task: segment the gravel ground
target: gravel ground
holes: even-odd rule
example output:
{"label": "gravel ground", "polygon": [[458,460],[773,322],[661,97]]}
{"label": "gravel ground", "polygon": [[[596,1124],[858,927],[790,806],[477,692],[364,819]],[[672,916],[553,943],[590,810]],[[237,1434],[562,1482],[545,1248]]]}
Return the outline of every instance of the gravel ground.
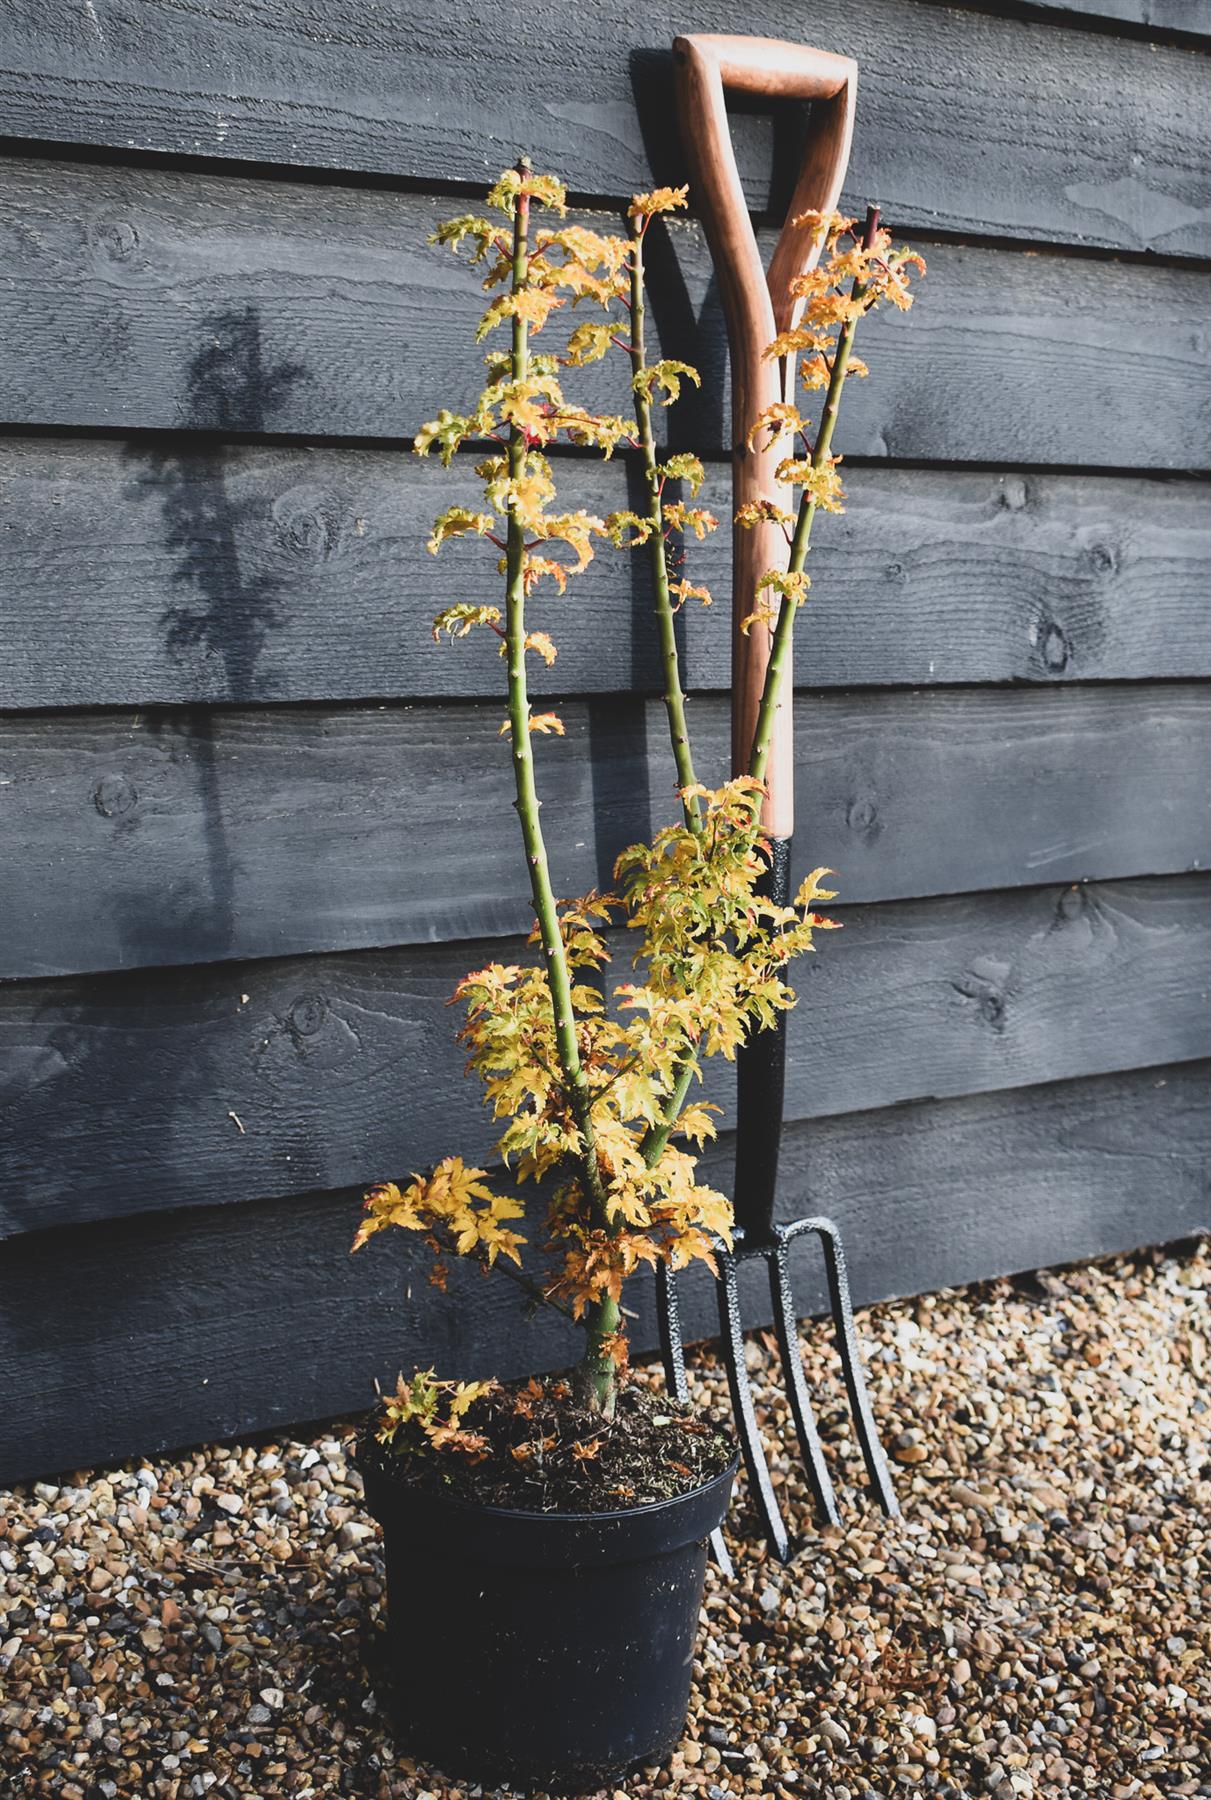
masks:
{"label": "gravel ground", "polygon": [[[1211,1258],[1186,1248],[879,1307],[863,1316],[881,1425],[898,1464],[904,1519],[889,1527],[869,1507],[826,1334],[811,1327],[806,1353],[849,1529],[814,1532],[800,1475],[783,1460],[777,1471],[787,1505],[809,1532],[806,1550],[788,1571],[741,1541],[735,1587],[710,1577],[689,1735],[668,1769],[635,1775],[612,1798],[655,1794],[889,1796],[1211,1796],[1211,1421],[1207,1393]],[[0,1494],[0,1795],[94,1797],[394,1797],[479,1795],[411,1762],[393,1743],[374,1693],[384,1586],[377,1541],[346,1458],[350,1428],[334,1426],[313,1441],[222,1447]],[[749,1346],[768,1429],[783,1429],[786,1409],[765,1376],[769,1345]],[[695,1371],[703,1396],[720,1397],[721,1373],[706,1362]]]}

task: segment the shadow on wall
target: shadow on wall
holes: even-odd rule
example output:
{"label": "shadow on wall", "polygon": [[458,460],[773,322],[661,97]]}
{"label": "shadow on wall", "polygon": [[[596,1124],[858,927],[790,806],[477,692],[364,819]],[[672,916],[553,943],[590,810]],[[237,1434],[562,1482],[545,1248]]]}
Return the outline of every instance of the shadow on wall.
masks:
{"label": "shadow on wall", "polygon": [[[240,533],[261,502],[233,496],[226,479],[233,448],[221,443],[200,452],[191,439],[188,447],[131,447],[126,455],[141,470],[125,492],[133,499],[162,507],[166,547],[177,556],[173,579],[186,596],[160,614],[170,655],[188,662],[199,654],[222,669],[222,691],[229,702],[238,704],[268,699],[270,685],[258,669],[270,632],[285,616],[280,579],[263,572],[248,576],[241,566]],[[171,942],[178,962],[182,936],[189,942],[192,962],[226,954],[234,929],[235,874],[223,822],[219,749],[211,708],[189,707],[149,716],[149,732],[168,743],[168,755],[186,757],[194,766],[202,809],[204,872],[186,893],[174,894],[167,912],[135,906],[122,936],[131,966],[156,963],[158,947]],[[264,431],[289,390],[306,377],[302,364],[265,365],[258,314],[248,307],[209,315],[188,372],[182,411],[189,430],[229,434]]]}
{"label": "shadow on wall", "polygon": [[[240,532],[262,503],[256,499],[240,499],[228,489],[227,470],[235,451],[224,443],[202,450],[192,438],[185,447],[129,448],[128,459],[142,468],[127,492],[133,499],[154,501],[162,507],[166,547],[178,556],[173,578],[188,596],[161,613],[167,648],[174,657],[186,661],[199,653],[222,668],[224,698],[235,705],[270,698],[258,666],[271,630],[284,619],[281,580],[266,573],[247,575],[240,564]],[[181,410],[187,430],[230,435],[271,430],[273,416],[291,389],[307,377],[302,364],[265,365],[258,314],[248,307],[207,316],[200,345],[191,361]]]}
{"label": "shadow on wall", "polygon": [[[229,952],[234,931],[238,869],[228,843],[222,804],[221,739],[210,707],[188,707],[146,715],[146,727],[171,759],[190,765],[196,776],[202,822],[196,876],[165,888],[152,861],[139,859],[141,816],[137,789],[122,775],[99,784],[94,801],[125,845],[134,880],[111,899],[124,969],[140,973],[103,975],[77,984],[57,983],[23,1035],[19,1073],[0,1133],[7,1166],[27,1176],[13,1181],[0,1210],[0,1236],[43,1224],[48,1196],[63,1195],[88,1176],[90,1142],[123,1137],[130,1143],[129,1178],[143,1192],[162,1191],[167,1208],[187,1152],[191,1117],[201,1093],[222,1094],[228,1085],[207,1049],[205,984],[192,969],[157,972],[167,961],[203,964]],[[257,504],[230,495],[227,464],[239,452],[219,443],[202,454],[192,439],[188,446],[134,445],[126,454],[137,471],[126,497],[160,505],[182,599],[161,615],[168,651],[181,659],[201,653],[221,663],[225,696],[236,704],[270,697],[258,667],[271,630],[282,619],[285,602],[274,577],[245,577],[240,560],[240,530]],[[254,309],[210,314],[190,365],[181,410],[189,430],[231,433],[267,430],[286,393],[307,375],[300,364],[266,365]],[[162,1017],[166,987],[191,1028],[191,1052],[166,1065],[147,1056],[143,1040],[153,1013]],[[157,1124],[153,1132],[138,1129],[144,1113]],[[170,1128],[180,1102],[181,1131]]]}
{"label": "shadow on wall", "polygon": [[[724,443],[725,404],[728,382],[726,335],[717,280],[711,272],[700,310],[696,313],[679,266],[675,240],[679,225],[669,231],[666,218],[659,218],[644,245],[650,277],[651,307],[665,353],[684,357],[700,370],[702,389],[689,392],[670,415],[670,439],[674,449],[692,449],[703,443]],[[810,102],[786,99],[773,103],[766,97],[729,95],[729,116],[741,168],[768,168],[768,182],[759,193],[746,181],[750,206],[756,217],[782,223],[788,211],[807,142],[812,110]],[[667,49],[639,48],[630,53],[630,77],[636,112],[654,185],[683,185],[688,179],[674,105],[669,104],[673,89],[672,53]]]}
{"label": "shadow on wall", "polygon": [[[687,384],[677,405],[665,413],[671,450],[692,451],[704,443],[722,443],[727,375],[726,337],[717,280],[711,272],[699,312],[695,310],[679,260],[676,237],[684,229],[679,223],[670,230],[666,216],[656,216],[645,238],[644,251],[649,293],[649,307],[664,354],[686,359],[697,368],[702,379],[700,389]],[[688,178],[678,134],[675,110],[669,102],[672,91],[672,58],[669,50],[637,49],[630,53],[630,74],[636,112],[654,186],[685,184]]]}

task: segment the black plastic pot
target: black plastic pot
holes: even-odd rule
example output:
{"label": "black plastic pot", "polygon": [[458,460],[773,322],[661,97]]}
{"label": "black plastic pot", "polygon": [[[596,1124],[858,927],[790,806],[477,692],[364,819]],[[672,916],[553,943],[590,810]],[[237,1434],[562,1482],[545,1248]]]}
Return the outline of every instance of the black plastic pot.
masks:
{"label": "black plastic pot", "polygon": [[607,1514],[536,1514],[481,1507],[417,1491],[362,1457],[367,1506],[383,1527],[388,1575],[388,1634],[401,1743],[450,1774],[492,1786],[505,1782],[565,1793],[590,1788],[640,1762],[659,1762],[676,1747],[684,1726],[710,1533],[725,1516],[736,1465],[689,1496]]}

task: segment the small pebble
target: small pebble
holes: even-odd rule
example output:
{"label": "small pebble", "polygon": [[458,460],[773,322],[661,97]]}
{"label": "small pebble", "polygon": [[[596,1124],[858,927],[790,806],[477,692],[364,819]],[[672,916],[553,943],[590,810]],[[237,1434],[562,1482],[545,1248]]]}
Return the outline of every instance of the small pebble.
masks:
{"label": "small pebble", "polygon": [[[731,1520],[735,1582],[709,1569],[686,1738],[664,1770],[639,1770],[592,1800],[1058,1800],[1211,1800],[1211,1410],[1207,1396],[1211,1257],[1190,1247],[1104,1262],[1025,1285],[1007,1281],[878,1307],[860,1316],[876,1416],[894,1467],[903,1518],[888,1522],[875,1513],[824,1324],[803,1328],[804,1362],[837,1488],[843,1527],[820,1529],[805,1481],[773,1340],[758,1332],[746,1342],[746,1360],[778,1495],[803,1546],[791,1571],[780,1571],[756,1535],[741,1480]],[[166,1460],[0,1492],[0,1765],[20,1770],[18,1792],[70,1800],[486,1800],[495,1795],[413,1762],[394,1737],[378,1649],[386,1599],[382,1548],[350,1459],[352,1426],[297,1441],[200,1449]],[[724,1370],[709,1353],[690,1363],[694,1399],[725,1405]]]}

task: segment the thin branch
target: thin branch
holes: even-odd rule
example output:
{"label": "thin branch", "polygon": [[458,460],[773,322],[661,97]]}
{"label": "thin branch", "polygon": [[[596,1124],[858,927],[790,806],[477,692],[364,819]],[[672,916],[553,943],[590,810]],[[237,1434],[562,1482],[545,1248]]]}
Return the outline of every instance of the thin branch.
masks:
{"label": "thin branch", "polygon": [[[784,675],[798,606],[788,593],[782,595],[755,728],[748,772],[754,779],[764,782]],[[857,316],[846,321],[840,332],[832,360],[824,408],[810,460],[814,471],[827,464],[857,324]],[[807,489],[801,497],[788,563],[788,574],[803,573],[818,501]],[[879,209],[869,207],[862,241],[868,249],[878,227]],[[855,279],[850,299],[860,303],[866,288]]]}
{"label": "thin branch", "polygon": [[[508,664],[508,705],[517,806],[554,1018],[556,1045],[565,1088],[584,1147],[583,1173],[590,1202],[603,1221],[607,1220],[604,1191],[597,1162],[588,1083],[580,1058],[570,975],[540,820],[530,735],[525,645],[525,532],[514,502],[508,512],[506,555],[506,613]],[[525,289],[528,271],[529,195],[519,194],[514,219],[511,290],[517,294]],[[524,381],[529,369],[528,326],[523,315],[513,314],[510,371],[514,383]],[[525,434],[513,424],[508,440],[508,471],[514,492],[524,473],[526,452]]]}
{"label": "thin branch", "polygon": [[535,1305],[543,1305],[555,1311],[582,1330],[588,1329],[585,1317],[577,1318],[570,1308],[550,1295],[536,1283],[530,1280],[518,1266],[502,1256],[498,1256],[496,1263],[489,1266],[483,1256],[479,1258],[481,1265],[494,1271],[503,1271],[517,1286],[523,1290]]}
{"label": "thin branch", "polygon": [[661,482],[657,464],[650,391],[644,378],[647,372],[645,342],[646,315],[642,242],[644,233],[642,219],[632,216],[630,269],[632,333],[631,358],[636,415],[648,500],[647,518],[652,527],[648,541],[654,591],[654,604],[664,682],[664,698],[685,822],[692,831],[701,831],[701,810],[697,796],[690,791],[697,785],[691,752],[670,593]]}

